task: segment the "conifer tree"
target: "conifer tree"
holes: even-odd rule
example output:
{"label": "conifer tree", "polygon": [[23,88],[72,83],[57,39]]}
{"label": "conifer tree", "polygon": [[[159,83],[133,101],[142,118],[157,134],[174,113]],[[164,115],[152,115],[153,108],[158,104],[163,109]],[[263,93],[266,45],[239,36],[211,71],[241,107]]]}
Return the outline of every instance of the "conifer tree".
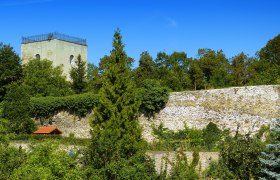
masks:
{"label": "conifer tree", "polygon": [[[132,157],[142,150],[145,144],[141,136],[141,129],[137,119],[137,115],[140,104],[139,100],[137,99],[135,85],[131,77],[131,71],[128,64],[129,58],[124,50],[124,45],[122,41],[122,37],[119,30],[117,30],[114,35],[113,42],[113,48],[110,55],[106,60],[106,65],[103,78],[102,86],[99,92],[99,104],[94,109],[94,116],[91,123],[92,131],[92,136],[91,145],[89,150],[88,159],[95,169],[99,169],[109,165],[111,162],[117,162],[121,159],[128,159]],[[106,177],[112,178],[110,175]]]}
{"label": "conifer tree", "polygon": [[78,94],[83,92],[86,88],[87,83],[86,82],[86,62],[82,60],[81,55],[78,55],[77,60],[75,62],[75,66],[71,68],[70,75],[70,76],[72,80],[72,87],[75,92],[78,93]]}
{"label": "conifer tree", "polygon": [[267,145],[266,147],[266,151],[264,152],[262,152],[262,156],[260,159],[264,167],[265,168],[262,168],[263,177],[260,179],[273,179],[277,180],[280,179],[280,119],[276,120],[276,127],[273,129],[272,130],[275,134],[275,138],[273,143]]}

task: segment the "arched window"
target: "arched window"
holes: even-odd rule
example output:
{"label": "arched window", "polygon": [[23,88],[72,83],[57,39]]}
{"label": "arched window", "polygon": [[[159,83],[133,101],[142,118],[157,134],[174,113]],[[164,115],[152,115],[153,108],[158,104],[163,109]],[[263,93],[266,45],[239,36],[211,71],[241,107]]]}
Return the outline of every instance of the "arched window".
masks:
{"label": "arched window", "polygon": [[69,60],[70,64],[74,64],[74,56],[72,55],[71,54]]}
{"label": "arched window", "polygon": [[36,54],[35,57],[37,60],[40,60],[40,55],[38,54]]}

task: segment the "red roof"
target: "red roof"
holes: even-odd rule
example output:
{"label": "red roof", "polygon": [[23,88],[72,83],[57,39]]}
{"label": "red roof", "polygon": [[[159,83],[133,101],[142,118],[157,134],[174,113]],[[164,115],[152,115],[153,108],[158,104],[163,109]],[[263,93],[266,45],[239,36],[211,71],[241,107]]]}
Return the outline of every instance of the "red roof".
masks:
{"label": "red roof", "polygon": [[56,127],[52,127],[48,126],[49,127],[40,127],[36,132],[35,130],[34,134],[61,134],[62,132],[58,129]]}

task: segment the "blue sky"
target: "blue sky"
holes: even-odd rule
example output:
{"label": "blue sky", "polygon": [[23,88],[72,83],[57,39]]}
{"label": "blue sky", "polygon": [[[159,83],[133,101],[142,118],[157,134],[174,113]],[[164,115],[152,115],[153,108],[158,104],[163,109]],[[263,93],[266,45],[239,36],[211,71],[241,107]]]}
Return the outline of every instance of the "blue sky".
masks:
{"label": "blue sky", "polygon": [[120,28],[123,36],[123,40],[126,46],[125,50],[129,56],[135,59],[135,66],[137,66],[140,53],[147,50],[154,58],[159,51],[164,51],[169,54],[175,51],[183,51],[187,53],[189,57],[196,57],[198,48],[210,48],[216,50],[222,49],[228,59],[242,51],[252,56],[270,40],[280,33],[280,0],[274,0],[160,0],[55,0],[0,0],[0,42],[13,46],[16,52],[20,53],[21,36],[26,36],[52,32],[58,32],[87,39],[88,47],[88,59],[90,63],[98,64],[101,57],[108,55],[112,47],[112,40],[113,34],[116,28]]}

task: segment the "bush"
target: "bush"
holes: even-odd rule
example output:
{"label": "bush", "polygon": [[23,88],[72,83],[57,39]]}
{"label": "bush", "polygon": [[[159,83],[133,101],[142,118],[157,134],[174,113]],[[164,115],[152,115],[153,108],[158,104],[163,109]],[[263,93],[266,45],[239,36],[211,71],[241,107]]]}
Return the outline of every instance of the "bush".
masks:
{"label": "bush", "polygon": [[203,129],[203,135],[204,145],[208,148],[206,149],[211,150],[216,144],[217,146],[217,142],[221,139],[222,132],[217,126],[217,125],[211,122],[205,127],[207,128]]}
{"label": "bush", "polygon": [[154,135],[158,138],[159,141],[155,142],[152,144],[150,144],[150,150],[176,150],[177,148],[190,149],[195,149],[206,150],[204,149],[211,150],[216,150],[216,146],[221,139],[224,132],[221,131],[214,123],[210,122],[204,129],[201,129],[189,128],[186,124],[183,130],[173,131],[166,128],[164,128],[162,122],[157,128],[153,126],[153,131]]}
{"label": "bush", "polygon": [[39,97],[35,98],[35,97],[31,98],[31,108],[32,116],[38,119],[46,119],[50,118],[60,111],[67,111],[78,116],[80,118],[84,116],[91,111],[98,101],[98,99],[97,95],[89,93],[85,93],[85,94],[74,95],[62,97]]}
{"label": "bush", "polygon": [[9,177],[13,171],[14,170],[18,168],[26,159],[26,154],[22,149],[18,149],[13,147],[4,146],[0,144],[0,179],[3,180],[9,179]]}
{"label": "bush", "polygon": [[154,114],[158,112],[165,107],[165,105],[168,100],[169,94],[169,89],[166,87],[160,85],[159,81],[150,79],[146,79],[143,83],[143,87],[139,89],[138,95],[141,101],[140,110],[143,114],[149,118],[153,116],[154,116]]}
{"label": "bush", "polygon": [[187,179],[194,180],[199,179],[199,177],[196,171],[196,168],[198,164],[199,160],[199,153],[196,151],[193,152],[192,157],[193,155],[193,159],[190,163],[185,153],[181,150],[176,152],[176,156],[174,161],[167,159],[169,158],[166,159],[169,164],[171,165],[171,169],[169,173],[169,175],[166,171],[166,168],[160,175],[160,179],[172,179],[170,180],[177,179]]}
{"label": "bush", "polygon": [[48,141],[43,143],[42,143],[35,146],[31,146],[31,150],[28,154],[27,158],[20,166],[20,167],[13,171],[12,176],[11,174],[11,179],[83,179],[78,167],[76,159],[77,155],[73,156],[69,156],[65,151],[59,149],[58,144],[53,141]]}
{"label": "bush", "polygon": [[245,135],[236,134],[234,137],[229,137],[231,136],[226,137],[222,144],[221,143],[220,162],[222,167],[225,167],[239,179],[245,179],[243,180],[259,177],[260,173],[261,165],[259,158],[264,147],[263,148],[262,144],[259,139]]}
{"label": "bush", "polygon": [[14,83],[10,85],[9,86],[9,90],[4,99],[3,113],[3,117],[8,120],[9,120],[9,131],[15,133],[19,134],[20,133],[31,133],[35,130],[35,125],[30,116],[30,97],[28,94],[28,87],[24,85],[21,85]]}

